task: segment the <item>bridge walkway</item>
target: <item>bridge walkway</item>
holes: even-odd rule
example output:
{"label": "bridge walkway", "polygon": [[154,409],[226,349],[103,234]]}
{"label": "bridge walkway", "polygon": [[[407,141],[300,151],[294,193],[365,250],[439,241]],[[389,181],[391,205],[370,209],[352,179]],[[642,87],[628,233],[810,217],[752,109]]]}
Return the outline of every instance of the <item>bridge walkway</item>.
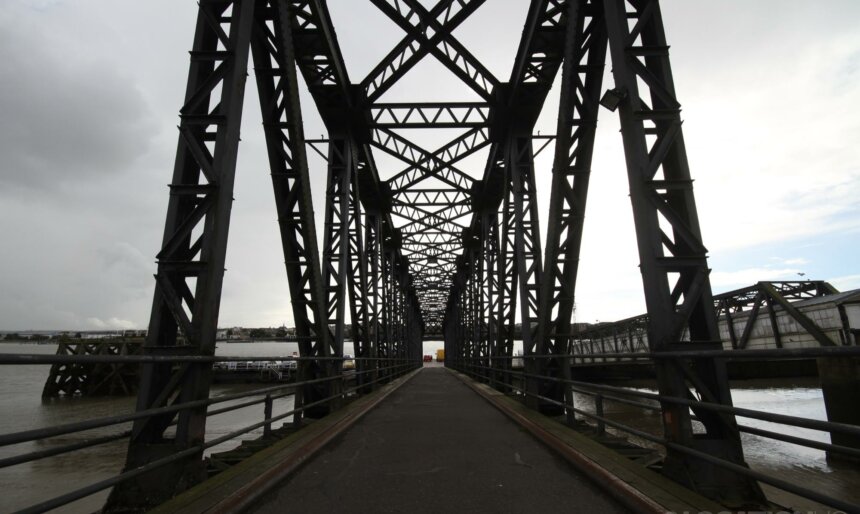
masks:
{"label": "bridge walkway", "polygon": [[625,456],[593,438],[528,408],[521,401],[439,366],[422,368],[395,380],[289,435],[152,510],[152,514],[221,514],[243,512],[282,513],[390,513],[491,512],[496,513],[569,512],[610,513],[718,512],[726,509],[652,471],[632,456]]}
{"label": "bridge walkway", "polygon": [[487,402],[451,373],[440,367],[427,367],[393,393],[275,490],[261,498],[252,511],[264,513],[289,512],[326,513],[347,511],[357,513],[410,512],[417,513],[462,512],[571,512],[614,513],[628,510]]}

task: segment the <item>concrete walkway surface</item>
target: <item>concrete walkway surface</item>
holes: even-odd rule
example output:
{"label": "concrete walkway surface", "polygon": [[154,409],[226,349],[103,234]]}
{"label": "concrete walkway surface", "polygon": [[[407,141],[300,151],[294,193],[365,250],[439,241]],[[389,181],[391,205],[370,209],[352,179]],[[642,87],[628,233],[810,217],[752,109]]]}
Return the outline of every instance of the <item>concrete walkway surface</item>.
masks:
{"label": "concrete walkway surface", "polygon": [[442,367],[430,367],[424,369],[317,455],[274,491],[262,497],[252,510],[263,513],[434,513],[618,513],[627,511],[588,479],[554,454]]}

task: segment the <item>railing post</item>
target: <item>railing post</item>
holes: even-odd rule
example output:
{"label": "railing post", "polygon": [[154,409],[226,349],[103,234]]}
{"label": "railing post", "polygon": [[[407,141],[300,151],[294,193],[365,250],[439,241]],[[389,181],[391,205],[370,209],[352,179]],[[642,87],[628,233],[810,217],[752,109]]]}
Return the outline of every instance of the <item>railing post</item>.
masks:
{"label": "railing post", "polygon": [[[818,372],[822,390],[828,421],[854,425],[860,425],[860,411],[857,407],[857,399],[860,392],[860,358],[852,357],[828,358],[817,358]],[[831,431],[830,437],[833,444],[860,449],[860,437]],[[827,458],[848,459],[837,453],[827,451]]]}
{"label": "railing post", "polygon": [[605,435],[605,423],[602,418],[604,417],[604,398],[601,393],[597,393],[594,398],[595,406],[595,415],[599,418],[595,421],[597,422],[596,434],[599,436]]}
{"label": "railing post", "polygon": [[[273,402],[271,394],[267,394],[265,398],[264,407],[264,421],[270,420],[272,416],[272,412]],[[263,436],[267,437],[271,435],[271,422],[269,421],[264,426]]]}

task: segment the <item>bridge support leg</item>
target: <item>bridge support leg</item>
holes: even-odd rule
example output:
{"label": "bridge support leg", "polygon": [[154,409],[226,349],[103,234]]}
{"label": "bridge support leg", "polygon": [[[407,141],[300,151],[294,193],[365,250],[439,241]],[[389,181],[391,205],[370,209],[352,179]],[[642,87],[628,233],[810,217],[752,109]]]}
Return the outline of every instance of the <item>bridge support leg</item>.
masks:
{"label": "bridge support leg", "polygon": [[[349,308],[352,332],[352,337],[355,356],[368,356],[371,352],[368,330],[369,324],[369,294],[367,271],[368,259],[363,240],[366,230],[362,230],[362,217],[356,169],[350,175],[351,185],[348,198],[349,217],[348,239],[347,271]],[[366,380],[366,374],[359,374],[357,380],[359,385]],[[359,155],[357,149],[353,146],[353,155]],[[360,361],[356,365],[357,371],[359,366]]]}
{"label": "bridge support leg", "polygon": [[[212,356],[214,350],[233,193],[233,187],[255,2],[250,0],[222,1],[211,0],[200,3],[184,105],[181,110],[180,133],[161,250],[158,254],[158,267],[147,341],[143,349],[145,355],[190,356]],[[203,479],[206,474],[202,460],[207,408],[199,405],[192,408],[137,420],[133,425],[125,467],[129,471],[149,464],[163,457],[185,454],[176,460],[117,485],[112,492],[105,507],[105,511],[143,510],[154,506]],[[177,365],[168,363],[143,364],[136,409],[141,411],[208,399],[211,380],[211,363],[184,363]],[[175,436],[165,434],[177,416]]]}
{"label": "bridge support leg", "polygon": [[470,265],[472,272],[469,278],[469,317],[471,360],[475,376],[479,380],[483,380],[482,376],[486,376],[486,371],[483,367],[483,358],[481,325],[482,327],[481,315],[483,311],[483,297],[482,292],[483,278],[480,254],[480,245],[479,236],[474,236],[477,243],[473,242],[473,246],[468,251]]}
{"label": "bridge support leg", "polygon": [[[649,318],[648,330],[649,344],[653,352],[676,349],[696,350],[721,347],[708,275],[707,252],[702,241],[681,128],[680,105],[676,98],[658,0],[607,0],[604,4],[615,89],[607,95],[605,105],[619,110],[646,305]],[[707,453],[738,465],[745,465],[740,437],[734,417],[691,407],[704,426],[704,433],[693,433],[690,408],[667,402],[662,405],[665,438],[676,447],[669,447],[663,471],[671,478],[727,505],[746,505],[765,502],[764,496],[756,481],[695,457],[682,449]],[[662,395],[685,399],[700,398],[709,402],[731,405],[731,396],[724,362],[717,359],[697,358],[684,361],[657,358],[655,365],[659,390]]]}
{"label": "bridge support leg", "polygon": [[365,230],[367,289],[367,309],[368,313],[367,346],[360,352],[356,350],[358,378],[360,384],[368,384],[360,389],[363,394],[378,388],[378,376],[377,366],[378,348],[381,338],[381,321],[382,311],[380,285],[380,263],[382,255],[381,223],[378,214],[369,212],[365,219]]}
{"label": "bridge support leg", "polygon": [[[330,345],[328,328],[324,324],[326,317],[317,238],[311,193],[293,41],[289,4],[272,2],[264,9],[257,9],[257,19],[251,45],[276,208],[300,356],[305,357],[322,354]],[[299,382],[321,378],[324,371],[319,362],[303,361],[298,364],[297,378]],[[300,387],[295,396],[295,408],[314,401],[319,397],[312,385]],[[302,413],[296,413],[292,422],[301,423]]]}
{"label": "bridge support leg", "polygon": [[498,381],[495,371],[496,364],[494,361],[497,326],[495,302],[498,296],[498,277],[495,272],[496,268],[495,262],[498,256],[497,213],[484,210],[481,214],[482,234],[482,249],[480,254],[483,280],[481,287],[481,293],[483,297],[482,311],[480,315],[483,326],[481,343],[483,354],[482,364],[485,368],[484,373],[492,387],[497,387]]}
{"label": "bridge support leg", "polygon": [[539,280],[542,269],[540,251],[540,238],[534,174],[534,160],[530,127],[526,132],[515,132],[508,141],[509,154],[508,159],[509,189],[514,217],[514,270],[517,275],[524,359],[526,400],[528,405],[548,415],[562,414],[565,408],[557,403],[562,400],[561,387],[559,383],[541,379],[548,368],[545,357],[547,350],[545,343],[537,338],[538,321]]}
{"label": "bridge support leg", "polygon": [[[395,279],[396,255],[391,243],[394,242],[392,236],[391,240],[386,240],[383,244],[382,279],[382,310],[383,336],[378,349],[379,356],[388,359],[384,363],[384,367],[388,368],[391,364],[391,358],[395,357],[394,343],[396,318],[395,307],[396,286]],[[390,381],[392,374],[391,369],[385,369],[380,372],[385,379],[383,383]]]}
{"label": "bridge support leg", "polygon": [[[347,297],[350,286],[352,268],[351,259],[350,229],[353,222],[352,193],[354,185],[355,157],[350,139],[347,134],[329,134],[328,177],[326,195],[325,228],[322,266],[325,286],[326,324],[330,332],[331,344],[322,348],[320,353],[314,356],[326,359],[342,357],[345,334],[345,320]],[[333,398],[306,411],[307,416],[320,417],[329,413],[339,402],[335,400],[343,385],[335,378],[342,373],[342,362],[335,360],[323,360],[318,366],[325,371],[320,375],[332,380],[319,384],[313,401],[320,402],[327,398]]]}
{"label": "bridge support leg", "polygon": [[[571,336],[579,258],[596,128],[607,43],[606,31],[601,2],[570,2],[565,43],[560,97],[547,232],[544,267],[541,281],[538,332],[537,338],[547,354],[560,356],[568,354],[568,343]],[[569,425],[574,423],[572,390],[568,386],[555,386],[544,393],[565,401]],[[572,377],[570,363],[566,358],[547,362],[546,373],[568,380]]]}
{"label": "bridge support leg", "polygon": [[495,365],[497,369],[497,383],[501,391],[505,393],[512,392],[513,345],[515,336],[515,315],[517,303],[517,293],[518,275],[516,271],[515,249],[516,245],[514,228],[515,218],[514,207],[509,190],[509,181],[506,175],[507,171],[503,163],[497,163],[493,171],[497,176],[494,180],[504,183],[503,192],[502,215],[499,233],[500,237],[497,265],[497,272],[499,287],[496,307],[498,327],[495,344]]}
{"label": "bridge support leg", "polygon": [[445,359],[446,365],[461,372],[466,372],[464,364],[465,351],[463,341],[463,290],[462,283],[464,279],[462,270],[452,277],[452,281],[455,289],[458,293],[447,306],[447,311],[445,319]]}

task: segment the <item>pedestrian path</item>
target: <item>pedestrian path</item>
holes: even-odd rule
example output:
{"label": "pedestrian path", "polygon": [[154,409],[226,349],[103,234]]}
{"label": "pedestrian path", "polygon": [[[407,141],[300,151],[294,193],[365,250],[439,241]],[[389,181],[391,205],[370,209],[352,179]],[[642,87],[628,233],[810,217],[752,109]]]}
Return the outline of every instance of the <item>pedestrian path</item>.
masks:
{"label": "pedestrian path", "polygon": [[253,510],[262,513],[415,513],[551,513],[562,512],[619,513],[627,510],[492,406],[444,368],[425,368],[318,454],[277,489],[262,497]]}

